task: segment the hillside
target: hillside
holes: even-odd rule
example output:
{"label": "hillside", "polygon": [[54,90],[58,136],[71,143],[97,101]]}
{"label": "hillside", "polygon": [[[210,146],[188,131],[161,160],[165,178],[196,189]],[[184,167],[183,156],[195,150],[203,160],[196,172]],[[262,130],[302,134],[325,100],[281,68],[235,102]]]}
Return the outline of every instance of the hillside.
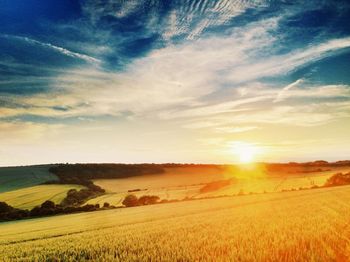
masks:
{"label": "hillside", "polygon": [[[145,195],[156,195],[163,199],[171,200],[175,199],[180,200],[186,198],[200,198],[242,194],[272,192],[305,189],[317,186],[323,186],[329,177],[338,172],[346,172],[350,171],[350,166],[319,168],[309,167],[299,166],[280,169],[265,170],[259,167],[250,169],[239,169],[236,167],[225,168],[221,166],[209,166],[205,167],[195,166],[180,166],[165,167],[163,174],[136,176],[118,179],[98,179],[92,180],[95,184],[106,190],[106,194],[88,201],[89,204],[101,204],[107,202],[116,206],[122,206],[122,201],[125,196],[130,193],[140,196]],[[207,184],[216,181],[227,181],[231,181],[227,185],[209,192],[201,192],[201,189]]]}
{"label": "hillside", "polygon": [[[79,189],[83,186],[95,187],[94,184],[107,191],[104,195],[92,196],[87,199],[87,204],[98,204],[102,205],[106,202],[116,206],[123,206],[122,202],[126,195],[131,193],[138,196],[147,195],[154,195],[159,196],[161,200],[181,200],[187,198],[200,198],[253,193],[276,192],[287,190],[294,190],[305,189],[316,186],[322,186],[333,173],[350,171],[350,167],[348,162],[329,163],[325,162],[312,163],[270,164],[258,164],[254,166],[231,166],[209,165],[175,164],[138,164],[134,165],[118,164],[78,164],[0,168],[0,201],[4,201],[16,208],[31,208],[47,200],[54,200],[57,204],[64,198],[68,190],[74,188]],[[230,181],[224,186],[207,192],[200,190],[207,185],[216,181]],[[37,185],[51,180],[56,180],[58,184],[54,185]]]}
{"label": "hillside", "polygon": [[48,181],[57,180],[56,176],[49,172],[50,165],[39,165],[35,166],[29,166],[7,167],[0,167],[0,193],[3,192],[34,186]]}
{"label": "hillside", "polygon": [[350,186],[343,186],[302,191],[230,197],[173,203],[157,205],[60,216],[13,222],[0,223],[0,260],[30,259],[64,261],[67,257],[98,261],[129,260],[147,261],[152,260],[164,261],[189,260],[211,260],[222,261],[229,257],[244,261],[314,261],[343,261],[349,254],[350,229],[346,226],[350,218]]}
{"label": "hillside", "polygon": [[0,193],[0,201],[3,201],[12,206],[16,208],[23,209],[27,209],[29,210],[36,206],[40,205],[47,200],[50,200],[57,204],[61,203],[62,200],[66,197],[67,193],[70,189],[75,189],[79,190],[85,187],[76,185],[75,185],[38,185],[36,186],[28,187],[7,192]]}

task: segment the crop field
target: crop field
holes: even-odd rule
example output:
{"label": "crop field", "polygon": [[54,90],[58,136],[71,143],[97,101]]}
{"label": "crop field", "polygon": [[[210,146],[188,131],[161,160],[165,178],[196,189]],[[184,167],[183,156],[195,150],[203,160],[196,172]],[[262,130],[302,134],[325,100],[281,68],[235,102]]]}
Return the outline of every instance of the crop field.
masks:
{"label": "crop field", "polygon": [[176,187],[186,185],[191,185],[209,182],[210,181],[225,179],[225,173],[222,169],[215,167],[207,167],[203,168],[197,167],[182,167],[178,168],[165,168],[165,173],[159,174],[138,176],[118,179],[98,179],[94,180],[94,183],[100,186],[108,191],[117,193],[124,192],[135,189],[146,189],[163,188]]}
{"label": "crop field", "polygon": [[32,186],[40,184],[47,181],[53,180],[57,180],[57,177],[48,171],[49,166],[42,165],[44,166],[35,166],[13,167],[0,167],[0,193],[4,192],[18,189]]}
{"label": "crop field", "polygon": [[164,261],[226,261],[230,260],[241,261],[345,261],[350,255],[350,186],[337,187],[298,191],[216,198],[112,210],[35,219],[0,224],[0,261],[24,260],[29,261]]}
{"label": "crop field", "polygon": [[[187,167],[185,168],[167,168],[165,174],[151,175],[118,179],[102,179],[94,180],[94,183],[107,190],[107,194],[90,200],[86,203],[91,204],[101,204],[107,202],[116,206],[122,206],[122,202],[129,190],[139,190],[131,193],[137,196],[148,195],[156,195],[163,199],[172,200],[174,199],[181,200],[185,198],[195,198],[212,197],[230,195],[271,192],[279,192],[285,190],[296,190],[308,188],[315,186],[322,186],[330,176],[337,172],[346,172],[350,171],[350,167],[337,168],[316,172],[306,172],[309,170],[295,170],[299,172],[290,174],[291,170],[287,170],[283,173],[279,172],[273,172],[261,174],[255,170],[251,170],[252,176],[249,176],[249,170],[244,170],[244,175],[239,173],[230,172],[216,168],[199,168]],[[210,182],[230,178],[234,179],[231,184],[212,192],[202,193],[200,191],[204,184]]]}
{"label": "crop field", "polygon": [[155,195],[161,198],[159,199],[176,200],[181,200],[185,198],[194,198],[199,196],[199,190],[201,186],[197,185],[198,186],[183,186],[164,188],[147,189],[139,191],[133,192],[124,192],[118,193],[108,192],[104,195],[89,200],[86,204],[103,204],[105,201],[116,206],[123,206],[122,203],[123,199],[129,194],[133,194],[139,197],[145,195]]}
{"label": "crop field", "polygon": [[3,201],[16,208],[25,209],[31,209],[36,206],[42,204],[45,200],[50,200],[57,204],[59,204],[66,196],[67,192],[71,189],[76,189],[78,190],[84,187],[83,186],[75,185],[37,185],[39,186],[34,186],[2,193],[0,193],[0,201]]}

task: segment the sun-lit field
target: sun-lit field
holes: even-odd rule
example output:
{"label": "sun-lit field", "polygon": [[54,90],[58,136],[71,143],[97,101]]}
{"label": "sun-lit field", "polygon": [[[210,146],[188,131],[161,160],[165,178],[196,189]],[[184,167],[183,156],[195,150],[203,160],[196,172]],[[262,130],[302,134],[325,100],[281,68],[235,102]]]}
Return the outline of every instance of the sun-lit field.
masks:
{"label": "sun-lit field", "polygon": [[60,216],[5,223],[0,224],[0,261],[26,260],[43,261],[71,261],[75,260],[108,261],[148,261],[152,260],[163,261],[229,261],[345,261],[350,254],[350,229],[349,225],[350,215],[350,186],[302,191],[219,198],[113,210]]}
{"label": "sun-lit field", "polygon": [[174,200],[181,200],[185,198],[193,198],[200,197],[199,189],[202,187],[199,185],[195,186],[180,186],[176,187],[160,188],[148,189],[135,192],[108,193],[104,195],[89,200],[86,204],[103,204],[105,201],[116,206],[123,206],[122,202],[126,195],[133,194],[139,197],[145,195],[155,195],[161,198],[159,199]]}
{"label": "sun-lit field", "polygon": [[[89,200],[87,204],[101,204],[107,202],[116,206],[122,206],[122,200],[129,192],[127,191],[138,189],[141,191],[131,192],[137,196],[148,195],[158,195],[160,199],[175,200],[173,199],[181,200],[185,198],[195,198],[212,197],[230,195],[236,195],[240,193],[248,194],[253,193],[276,192],[291,190],[307,189],[316,186],[322,186],[330,176],[337,172],[346,172],[350,171],[350,167],[346,167],[326,169],[324,171],[312,172],[308,168],[293,170],[290,168],[284,172],[265,172],[262,175],[261,171],[253,169],[240,172],[230,172],[230,170],[215,168],[201,168],[188,167],[184,168],[167,168],[165,174],[149,175],[119,179],[102,179],[94,180],[95,183],[108,191],[105,195]],[[221,180],[230,178],[234,179],[231,184],[212,192],[202,193],[200,191],[204,184],[209,182]]]}
{"label": "sun-lit field", "polygon": [[0,201],[3,201],[16,208],[25,209],[31,209],[36,206],[40,205],[47,200],[50,200],[57,204],[59,204],[66,196],[67,192],[71,189],[76,189],[78,190],[84,187],[83,186],[75,185],[37,185],[39,186],[34,186],[2,193],[0,193]]}
{"label": "sun-lit field", "polygon": [[39,262],[77,261],[194,262],[208,261],[261,262],[350,262],[350,0],[269,1],[259,0],[0,0],[0,262],[24,261]]}
{"label": "sun-lit field", "polygon": [[147,189],[175,187],[186,185],[190,185],[209,182],[212,181],[224,179],[229,176],[224,170],[218,167],[191,167],[186,167],[164,168],[166,172],[161,174],[149,175],[137,176],[119,179],[100,179],[94,180],[94,183],[100,186],[110,192],[115,192],[117,193],[135,189]]}

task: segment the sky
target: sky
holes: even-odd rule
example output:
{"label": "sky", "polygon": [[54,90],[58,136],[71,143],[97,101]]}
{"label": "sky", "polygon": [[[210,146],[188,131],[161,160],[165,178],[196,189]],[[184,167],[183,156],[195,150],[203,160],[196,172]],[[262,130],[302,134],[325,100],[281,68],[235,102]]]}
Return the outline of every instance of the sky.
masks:
{"label": "sky", "polygon": [[137,163],[141,162],[218,163],[234,163],[245,158],[271,162],[308,161],[323,159],[330,161],[350,159],[350,1],[311,1],[187,0],[152,0],[146,1],[102,0],[0,0],[0,166],[69,162],[114,162]]}

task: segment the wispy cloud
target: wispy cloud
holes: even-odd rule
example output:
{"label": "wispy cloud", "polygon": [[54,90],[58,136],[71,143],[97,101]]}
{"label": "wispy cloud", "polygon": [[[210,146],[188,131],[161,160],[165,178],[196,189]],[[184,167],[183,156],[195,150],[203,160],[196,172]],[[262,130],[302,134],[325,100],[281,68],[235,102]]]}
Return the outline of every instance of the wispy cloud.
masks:
{"label": "wispy cloud", "polygon": [[[269,1],[231,1],[227,0],[211,1],[207,0],[193,1],[98,1],[88,0],[82,2],[80,18],[45,23],[39,34],[28,31],[24,37],[23,30],[0,35],[0,45],[6,49],[0,56],[0,137],[5,141],[6,133],[11,133],[25,141],[36,138],[33,134],[46,137],[55,130],[60,133],[57,137],[66,138],[74,128],[76,135],[71,137],[72,142],[79,139],[87,126],[98,128],[85,137],[90,142],[98,131],[109,130],[103,137],[103,142],[114,140],[128,148],[131,155],[141,147],[137,145],[149,140],[148,149],[161,138],[163,145],[170,145],[169,137],[179,137],[172,145],[184,148],[194,148],[192,141],[202,141],[209,147],[198,147],[198,153],[218,150],[233,141],[271,136],[272,141],[280,133],[280,145],[288,144],[278,130],[285,128],[290,136],[294,135],[289,129],[296,131],[317,128],[323,130],[329,124],[345,122],[350,118],[350,88],[348,78],[334,79],[311,78],[311,74],[318,76],[317,70],[311,71],[328,59],[344,58],[350,47],[350,38],[347,30],[336,32],[334,25],[341,20],[325,25],[309,25],[302,19],[304,12],[324,8],[325,1],[311,1],[307,3],[279,4]],[[131,144],[139,135],[132,134],[131,130],[145,130],[152,131],[162,129],[159,133]],[[84,128],[75,122],[64,134],[61,128],[46,123],[67,123],[73,119],[86,124]],[[118,132],[111,130],[119,120],[126,124],[118,126]],[[334,9],[332,4],[326,4],[338,15],[340,8]],[[118,147],[117,142],[111,149],[111,156]],[[48,62],[37,58],[42,57],[48,57]],[[106,127],[98,125],[106,120]],[[53,34],[46,34],[52,28]]]}
{"label": "wispy cloud", "polygon": [[295,87],[299,84],[302,83],[303,79],[299,79],[294,82],[290,84],[283,88],[282,89],[277,95],[276,99],[272,102],[279,102],[284,100],[287,95],[288,90],[289,90]]}
{"label": "wispy cloud", "polygon": [[29,44],[42,46],[42,47],[51,49],[64,55],[67,56],[83,60],[89,63],[90,63],[98,64],[102,62],[100,60],[90,56],[83,54],[71,51],[65,48],[48,43],[37,41],[39,40],[32,39],[28,37],[19,36],[11,35],[0,35],[3,37],[16,40],[23,41]]}
{"label": "wispy cloud", "polygon": [[[2,109],[3,115],[12,116],[26,112],[31,114],[68,117],[68,116],[111,115],[119,115],[123,112],[129,112],[136,116],[150,116],[165,120],[184,118],[197,118],[223,114],[233,113],[237,116],[245,115],[245,111],[251,111],[258,110],[267,101],[281,102],[289,97],[297,97],[316,96],[331,92],[345,91],[346,87],[332,87],[312,88],[312,92],[307,90],[292,90],[302,82],[302,79],[283,87],[270,87],[257,82],[261,77],[269,77],[284,73],[323,57],[331,55],[350,45],[350,38],[335,39],[296,50],[292,50],[288,53],[283,55],[270,55],[268,59],[262,54],[277,41],[274,33],[281,17],[275,17],[269,19],[251,23],[244,27],[232,30],[231,34],[224,37],[211,37],[174,46],[174,45],[155,50],[145,57],[136,60],[130,64],[125,72],[115,73],[102,71],[98,69],[87,69],[73,70],[63,74],[59,74],[51,84],[53,92],[32,97],[26,97],[23,103],[27,105],[26,109]],[[229,96],[225,95],[218,100],[208,99],[214,92],[220,92],[224,87],[233,91]],[[54,110],[58,106],[63,106],[69,110],[63,111]],[[21,39],[25,41],[36,41],[25,38]],[[81,57],[79,53],[74,53],[76,57]],[[270,115],[276,115],[275,111]]]}

